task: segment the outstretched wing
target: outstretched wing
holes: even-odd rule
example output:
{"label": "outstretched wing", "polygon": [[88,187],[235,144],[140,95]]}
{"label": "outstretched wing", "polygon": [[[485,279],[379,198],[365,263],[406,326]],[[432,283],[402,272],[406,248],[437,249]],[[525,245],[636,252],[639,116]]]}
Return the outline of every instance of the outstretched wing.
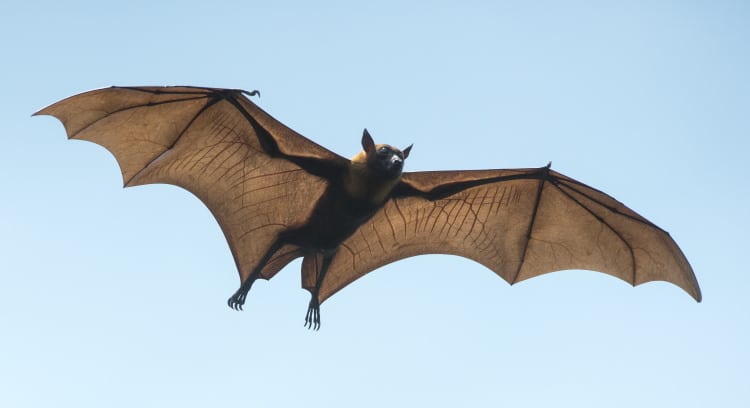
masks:
{"label": "outstretched wing", "polygon": [[682,288],[700,302],[701,296],[699,287],[691,266],[669,234],[606,194],[547,168],[536,169],[426,172],[405,173],[391,200],[368,222],[343,244],[332,263],[319,293],[321,301],[365,274],[385,264],[411,256],[433,253],[458,255],[472,259],[486,266],[511,284],[549,272],[570,269],[582,269],[604,272],[622,279],[634,285],[656,280],[668,281]]}
{"label": "outstretched wing", "polygon": [[[243,281],[271,245],[278,233],[305,220],[327,185],[326,174],[337,166],[345,165],[346,160],[307,139],[280,123],[243,96],[244,91],[193,87],[112,87],[88,92],[65,99],[36,113],[55,117],[63,122],[69,138],[86,140],[102,145],[114,155],[122,171],[125,187],[160,182],[183,187],[197,196],[216,217],[226,237]],[[291,260],[300,255],[294,247],[279,251],[262,272],[262,277],[269,278]]]}

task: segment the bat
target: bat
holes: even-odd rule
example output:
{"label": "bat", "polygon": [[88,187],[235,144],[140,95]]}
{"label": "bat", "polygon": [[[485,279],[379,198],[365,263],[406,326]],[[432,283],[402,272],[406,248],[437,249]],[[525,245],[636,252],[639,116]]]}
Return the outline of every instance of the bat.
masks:
{"label": "bat", "polygon": [[365,128],[361,140],[363,150],[350,160],[338,155],[295,132],[258,107],[248,98],[258,91],[179,86],[175,87],[114,87],[86,92],[63,100],[41,110],[34,115],[51,115],[62,122],[70,139],[89,140],[111,151],[120,166],[125,187],[154,183],[177,184],[197,196],[215,216],[227,240],[240,277],[240,288],[226,301],[231,308],[241,310],[254,281],[271,278],[294,259],[302,257],[301,286],[311,293],[304,326],[317,330],[320,326],[320,305],[351,282],[388,263],[420,254],[454,254],[479,262],[511,284],[546,273],[568,269],[596,270],[635,284],[658,280],[674,283],[700,303],[701,294],[697,279],[686,257],[668,233],[608,195],[551,169],[551,165],[524,169],[403,172],[403,166],[413,146],[403,149],[376,143]]}

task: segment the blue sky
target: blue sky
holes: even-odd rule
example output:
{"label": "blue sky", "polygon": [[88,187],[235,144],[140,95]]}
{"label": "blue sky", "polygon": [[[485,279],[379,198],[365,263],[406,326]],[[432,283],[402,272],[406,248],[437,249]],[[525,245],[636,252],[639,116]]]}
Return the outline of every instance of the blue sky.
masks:
{"label": "blue sky", "polygon": [[[233,404],[252,406],[362,406],[671,407],[748,407],[750,280],[746,261],[749,187],[744,171],[750,131],[750,5],[741,1],[550,2],[378,2],[367,6],[320,2],[139,2],[18,2],[4,7],[0,20],[4,100],[1,111],[0,202],[0,407],[200,407]],[[388,265],[349,286],[322,306],[323,328],[315,333],[302,328],[309,294],[300,288],[299,264],[295,262],[270,281],[255,284],[242,314],[226,308],[225,300],[240,284],[225,240],[207,209],[186,191],[163,185],[123,189],[115,160],[99,145],[67,140],[57,120],[29,115],[48,104],[81,91],[112,85],[184,85],[261,89],[260,106],[299,132],[347,157],[357,152],[363,126],[379,141],[402,146],[414,143],[407,170],[536,167],[551,161],[556,170],[608,192],[671,233],[694,267],[705,298],[699,305],[676,286],[658,282],[634,287],[605,275],[581,270],[555,273],[511,286],[470,260],[447,256],[423,256]]]}

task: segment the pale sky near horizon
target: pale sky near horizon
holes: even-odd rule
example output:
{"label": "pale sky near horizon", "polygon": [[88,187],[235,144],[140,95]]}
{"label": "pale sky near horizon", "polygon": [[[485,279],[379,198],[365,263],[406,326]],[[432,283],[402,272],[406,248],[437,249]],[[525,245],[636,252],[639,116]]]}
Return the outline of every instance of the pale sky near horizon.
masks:
{"label": "pale sky near horizon", "polygon": [[[378,2],[362,7],[343,2],[149,2],[11,2],[0,13],[3,90],[0,131],[6,143],[0,151],[0,328],[0,407],[197,407],[239,405],[255,407],[381,407],[385,406],[476,407],[749,407],[750,275],[747,267],[750,185],[744,173],[750,145],[750,2],[716,1],[556,2]],[[358,151],[362,128],[367,127],[377,141],[403,146],[415,143],[406,170],[537,167],[551,161],[553,169],[605,191],[671,233],[694,267],[705,300],[698,304],[676,286],[657,281],[636,287],[601,273],[564,270],[511,286],[477,263],[452,256],[420,256],[383,267],[342,290],[322,306],[323,327],[316,333],[302,328],[309,295],[300,288],[299,261],[253,287],[243,313],[230,310],[224,302],[239,284],[233,260],[218,225],[200,201],[185,191],[165,184],[124,189],[117,163],[106,150],[93,144],[67,140],[59,121],[30,114],[66,96],[109,85],[191,85],[260,89],[259,106],[299,132],[347,158]]]}

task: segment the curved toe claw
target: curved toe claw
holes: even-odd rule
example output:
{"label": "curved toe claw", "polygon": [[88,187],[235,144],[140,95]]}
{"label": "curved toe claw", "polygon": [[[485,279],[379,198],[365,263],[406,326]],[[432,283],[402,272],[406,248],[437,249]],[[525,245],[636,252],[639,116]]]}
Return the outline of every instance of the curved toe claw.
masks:
{"label": "curved toe claw", "polygon": [[231,308],[238,311],[242,311],[248,293],[252,285],[253,279],[249,279],[241,285],[241,286],[227,301],[227,305]]}
{"label": "curved toe claw", "polygon": [[312,300],[311,301],[305,318],[305,322],[304,326],[315,331],[319,330],[320,326],[320,307],[318,303]]}
{"label": "curved toe claw", "polygon": [[246,298],[246,293],[242,293],[238,291],[237,293],[236,293],[227,300],[227,305],[231,308],[235,310],[239,311],[243,310],[243,306]]}

